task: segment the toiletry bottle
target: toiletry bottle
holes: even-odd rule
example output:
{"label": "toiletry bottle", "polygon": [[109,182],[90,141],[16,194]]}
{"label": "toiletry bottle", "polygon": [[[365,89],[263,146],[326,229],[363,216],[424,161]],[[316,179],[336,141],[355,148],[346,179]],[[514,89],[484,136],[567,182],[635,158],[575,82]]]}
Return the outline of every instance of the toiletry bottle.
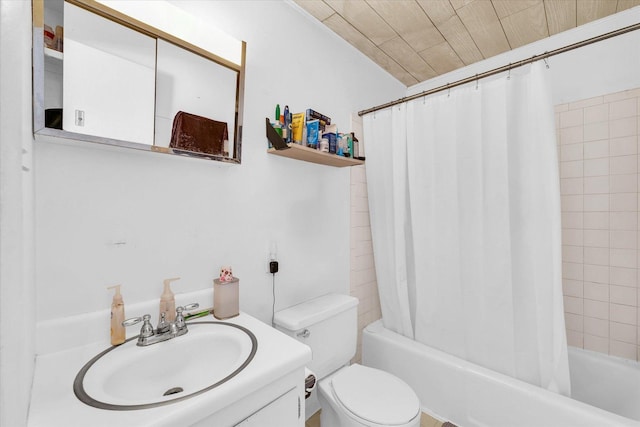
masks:
{"label": "toiletry bottle", "polygon": [[111,306],[111,318],[110,337],[111,345],[119,345],[125,342],[126,336],[125,328],[122,323],[125,319],[123,298],[120,292],[121,285],[117,285],[106,288],[109,289],[115,289],[115,294],[114,294]]}
{"label": "toiletry bottle", "polygon": [[280,126],[282,129],[282,133],[283,139],[286,139],[286,132],[285,125],[284,114],[281,113],[279,121],[280,125]]}
{"label": "toiletry bottle", "polygon": [[346,138],[345,140],[344,134],[337,134],[337,147],[336,154],[340,156],[344,156],[344,150],[345,144]]}
{"label": "toiletry bottle", "polygon": [[165,313],[165,318],[167,322],[174,322],[176,313],[175,308],[175,299],[174,294],[170,288],[170,284],[172,281],[179,280],[179,278],[172,278],[170,279],[165,279],[163,283],[164,283],[164,289],[160,299],[159,319],[162,318],[162,313]]}
{"label": "toiletry bottle", "polygon": [[[282,129],[280,126],[279,120],[274,123],[272,123],[272,126],[276,132],[281,138],[282,136]],[[272,148],[272,145],[270,141],[269,144],[269,148]]]}
{"label": "toiletry bottle", "polygon": [[354,132],[351,133],[352,139],[352,151],[353,149],[352,156],[353,158],[357,158],[360,156],[359,151],[359,141],[355,136]]}
{"label": "toiletry bottle", "polygon": [[292,139],[291,134],[291,118],[288,105],[285,105],[284,112],[284,125],[283,138],[284,136],[286,143],[290,143]]}

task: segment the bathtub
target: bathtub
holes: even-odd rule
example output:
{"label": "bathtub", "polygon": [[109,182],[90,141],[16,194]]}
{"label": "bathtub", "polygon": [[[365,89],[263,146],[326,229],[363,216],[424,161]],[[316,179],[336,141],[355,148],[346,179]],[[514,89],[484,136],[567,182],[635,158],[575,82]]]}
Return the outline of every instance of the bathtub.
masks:
{"label": "bathtub", "polygon": [[407,382],[417,393],[424,411],[440,419],[450,421],[461,427],[513,427],[517,426],[546,427],[603,427],[626,426],[640,427],[640,368],[638,363],[570,347],[569,356],[573,398],[569,398],[479,366],[416,342],[384,328],[380,320],[366,327],[363,332],[362,355],[363,364],[390,372]]}

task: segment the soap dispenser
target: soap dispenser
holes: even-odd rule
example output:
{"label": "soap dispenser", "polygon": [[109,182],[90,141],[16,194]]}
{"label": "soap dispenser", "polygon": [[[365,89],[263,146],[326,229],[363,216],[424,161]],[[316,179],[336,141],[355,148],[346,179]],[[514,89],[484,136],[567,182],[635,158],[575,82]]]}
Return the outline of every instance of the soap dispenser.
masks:
{"label": "soap dispenser", "polygon": [[115,294],[114,294],[111,306],[111,318],[110,339],[111,345],[119,345],[125,342],[126,336],[125,328],[122,323],[125,319],[123,298],[120,292],[121,285],[115,285],[107,288],[108,289],[115,289]]}
{"label": "soap dispenser", "polygon": [[171,291],[170,284],[173,281],[179,280],[181,278],[172,278],[170,279],[165,279],[163,283],[164,283],[164,289],[160,299],[160,303],[159,318],[161,319],[164,312],[166,322],[174,322],[176,314],[175,307],[175,300],[174,293]]}

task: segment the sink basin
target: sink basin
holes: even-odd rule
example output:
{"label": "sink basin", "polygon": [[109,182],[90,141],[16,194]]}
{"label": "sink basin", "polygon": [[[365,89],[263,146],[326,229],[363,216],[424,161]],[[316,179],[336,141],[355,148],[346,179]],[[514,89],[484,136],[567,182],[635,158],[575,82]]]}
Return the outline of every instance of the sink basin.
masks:
{"label": "sink basin", "polygon": [[145,347],[136,346],[137,336],[129,339],[121,346],[110,347],[90,360],[78,373],[74,382],[74,393],[82,402],[98,408],[112,410],[137,410],[175,403],[208,391],[228,381],[244,369],[252,360],[257,349],[257,340],[249,330],[241,326],[223,322],[198,322],[188,324],[189,332],[182,336]]}

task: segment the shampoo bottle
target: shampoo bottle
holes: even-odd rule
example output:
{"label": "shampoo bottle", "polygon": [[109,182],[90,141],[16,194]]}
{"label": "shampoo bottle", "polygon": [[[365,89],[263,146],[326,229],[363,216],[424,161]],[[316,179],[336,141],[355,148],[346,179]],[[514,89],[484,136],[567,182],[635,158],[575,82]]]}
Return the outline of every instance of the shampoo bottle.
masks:
{"label": "shampoo bottle", "polygon": [[126,336],[125,328],[122,323],[125,319],[123,298],[120,292],[121,285],[116,285],[107,288],[110,289],[115,289],[115,294],[114,294],[111,306],[111,318],[110,339],[111,345],[119,345],[125,342]]}
{"label": "shampoo bottle", "polygon": [[174,322],[176,314],[175,307],[175,298],[173,293],[170,288],[170,283],[173,281],[179,280],[179,278],[172,278],[170,279],[165,279],[163,283],[164,283],[164,289],[160,299],[160,303],[159,318],[162,318],[162,313],[165,313],[165,320],[168,322]]}

